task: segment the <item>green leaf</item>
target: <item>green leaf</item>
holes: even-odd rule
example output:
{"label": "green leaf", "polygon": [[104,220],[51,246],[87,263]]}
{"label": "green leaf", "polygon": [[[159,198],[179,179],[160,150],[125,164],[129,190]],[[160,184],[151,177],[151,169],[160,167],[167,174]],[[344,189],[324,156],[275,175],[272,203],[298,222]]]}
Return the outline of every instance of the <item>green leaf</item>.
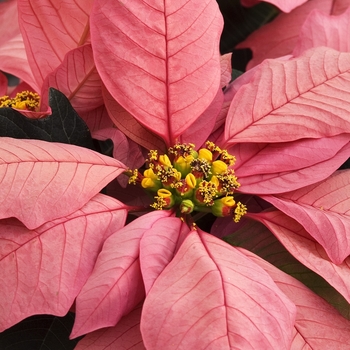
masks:
{"label": "green leaf", "polygon": [[49,102],[52,112],[50,116],[39,119],[31,119],[26,117],[16,110],[9,108],[0,108],[0,137],[9,137],[21,139],[34,139],[53,142],[57,142],[76,145],[87,148],[94,149],[93,142],[88,128],[84,121],[79,116],[73,108],[67,98],[59,91],[50,87],[49,94]]}

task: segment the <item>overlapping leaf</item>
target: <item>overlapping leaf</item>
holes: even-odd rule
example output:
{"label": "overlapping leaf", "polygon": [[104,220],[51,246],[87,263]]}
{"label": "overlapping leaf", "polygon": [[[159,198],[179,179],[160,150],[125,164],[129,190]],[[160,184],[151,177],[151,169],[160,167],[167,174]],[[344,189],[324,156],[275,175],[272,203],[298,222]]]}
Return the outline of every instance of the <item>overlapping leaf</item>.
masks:
{"label": "overlapping leaf", "polygon": [[246,223],[237,228],[234,223],[216,225],[218,228],[213,231],[216,236],[223,230],[230,231],[228,236],[224,237],[225,241],[232,245],[246,249],[273,265],[279,269],[295,278],[309,288],[319,296],[326,300],[331,305],[344,317],[350,320],[350,306],[343,296],[338,292],[326,281],[320,276],[302,264],[294,257],[287,250],[270,231],[268,228],[259,222],[247,219]]}
{"label": "overlapping leaf", "polygon": [[112,0],[96,0],[91,15],[91,26],[92,44],[95,55],[96,66],[106,87],[115,99],[143,125],[162,137],[168,145],[173,144],[178,136],[201,115],[214,99],[220,84],[220,65],[218,43],[222,27],[222,19],[216,2],[211,0],[166,2],[158,0],[150,0],[142,2],[116,2]]}
{"label": "overlapping leaf", "polygon": [[200,231],[192,231],[188,236],[173,259],[154,284],[145,301],[141,321],[141,331],[146,349],[205,349],[255,348],[289,349],[291,341],[295,314],[295,307],[278,288],[263,270],[237,250],[218,239]]}
{"label": "overlapping leaf", "polygon": [[300,223],[311,236],[324,248],[331,260],[336,264],[341,264],[350,254],[350,170],[344,170],[336,173],[329,178],[319,183],[305,187],[295,191],[274,196],[261,196],[273,205]]}
{"label": "overlapping leaf", "polygon": [[236,156],[237,161],[235,167],[235,171],[241,185],[239,191],[247,193],[260,194],[273,194],[291,191],[323,180],[329,176],[335,171],[348,159],[350,152],[350,147],[348,135],[342,134],[330,138],[308,139],[285,143],[259,144],[261,143],[253,144],[248,143],[238,144],[231,148],[230,152]]}
{"label": "overlapping leaf", "polygon": [[112,349],[135,350],[146,350],[143,344],[140,328],[140,321],[142,306],[140,305],[120,320],[116,326],[102,329],[87,334],[78,344],[75,348],[75,350],[97,350]]}
{"label": "overlapping leaf", "polygon": [[308,17],[301,29],[298,42],[293,51],[293,55],[297,56],[308,49],[320,46],[326,46],[342,52],[350,52],[350,42],[349,38],[346,34],[348,30],[350,22],[350,8],[340,16],[331,16],[320,11],[314,10]]}
{"label": "overlapping leaf", "polygon": [[[317,9],[326,13],[330,13],[337,6],[333,0],[316,0],[312,1],[309,1],[295,9],[290,13],[282,13],[272,21],[253,33],[245,40],[237,45],[237,48],[250,48],[253,52],[253,59],[248,63],[247,68],[250,69],[268,58],[275,58],[291,54],[298,40],[299,32],[308,15],[312,10]],[[290,4],[295,2],[289,2]]]}
{"label": "overlapping leaf", "polygon": [[116,126],[126,135],[131,139],[140,145],[148,149],[153,149],[165,151],[166,147],[163,139],[162,139],[154,133],[149,130],[141,124],[127,111],[121,106],[105,88],[103,88],[103,96],[106,108],[111,119]]}
{"label": "overlapping leaf", "polygon": [[95,67],[91,45],[87,44],[79,47],[68,52],[59,66],[45,78],[41,91],[41,99],[44,104],[47,99],[47,92],[50,86],[59,90],[67,97],[74,108],[79,114],[92,110],[102,105],[103,103],[101,87],[101,80]]}
{"label": "overlapping leaf", "polygon": [[262,267],[273,279],[277,285],[295,304],[297,308],[293,339],[290,349],[295,350],[306,348],[309,349],[332,349],[347,350],[350,345],[350,322],[342,317],[339,313],[320,297],[312,292],[301,283],[290,276],[282,272],[272,265],[250,252],[243,249],[238,249],[244,254],[258,265]]}
{"label": "overlapping leaf", "polygon": [[112,158],[107,157],[87,149],[71,145],[32,140],[22,140],[3,137],[0,141],[0,177],[1,181],[0,194],[0,201],[1,205],[0,218],[16,217],[20,220],[29,228],[33,229],[48,221],[71,214],[80,208],[106,185],[126,169],[122,163]]}
{"label": "overlapping leaf", "polygon": [[126,206],[112,198],[98,194],[79,210],[69,216],[48,222],[34,230],[29,230],[18,221],[12,218],[0,221],[0,278],[2,285],[0,292],[1,299],[0,330],[3,330],[25,318],[31,315],[41,313],[62,316],[68,312],[76,297],[92,270],[103,243],[105,239],[124,225],[127,213]]}
{"label": "overlapping leaf", "polygon": [[288,61],[272,60],[267,60],[257,69],[251,82],[241,87],[234,97],[229,110],[226,123],[225,138],[227,143],[250,142],[284,142],[307,138],[315,138],[328,137],[350,132],[350,53],[343,53],[323,47],[309,50],[302,56]]}
{"label": "overlapping leaf", "polygon": [[[126,315],[134,309],[136,305],[140,303],[144,297],[145,293],[142,273],[148,275],[149,272],[141,271],[142,267],[139,260],[140,240],[149,231],[154,231],[160,234],[165,231],[174,232],[172,228],[174,217],[169,221],[165,220],[172,214],[168,211],[155,211],[155,212],[144,215],[137,219],[109,237],[106,241],[96,263],[95,269],[82,289],[77,298],[76,303],[76,319],[72,334],[73,338],[100,328],[106,327],[115,326],[122,316]],[[164,247],[163,251],[171,251],[171,247]],[[145,262],[146,266],[146,271],[149,265]],[[177,219],[179,225],[181,221]]]}
{"label": "overlapping leaf", "polygon": [[331,262],[322,246],[315,241],[298,222],[279,211],[262,213],[249,215],[262,222],[271,231],[294,257],[307,267],[321,276],[332,286],[350,303],[350,283],[348,278],[350,271],[350,257],[346,258],[342,264],[335,264]]}
{"label": "overlapping leaf", "polygon": [[88,37],[89,31],[89,15],[92,4],[92,0],[75,0],[68,2],[64,0],[58,0],[54,2],[47,0],[18,0],[19,20],[21,30],[26,48],[29,64],[35,77],[38,86],[41,86],[46,76],[59,66],[63,60],[66,53],[71,50],[85,43]]}

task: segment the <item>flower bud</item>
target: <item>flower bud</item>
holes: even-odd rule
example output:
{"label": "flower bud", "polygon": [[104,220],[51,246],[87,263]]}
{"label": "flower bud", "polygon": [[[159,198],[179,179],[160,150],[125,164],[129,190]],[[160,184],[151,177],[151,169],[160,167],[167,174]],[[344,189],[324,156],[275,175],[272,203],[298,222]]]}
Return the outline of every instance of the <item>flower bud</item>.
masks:
{"label": "flower bud", "polygon": [[182,201],[180,205],[180,212],[183,214],[189,214],[193,212],[195,206],[193,202],[191,200],[187,199],[186,199]]}
{"label": "flower bud", "polygon": [[227,196],[222,198],[221,198],[214,201],[214,204],[211,209],[214,216],[221,217],[230,216],[232,213],[232,209],[235,205],[236,204],[233,197],[231,196]]}
{"label": "flower bud", "polygon": [[207,161],[211,162],[213,158],[212,152],[211,152],[207,149],[200,149],[198,152],[198,158],[207,160]]}
{"label": "flower bud", "polygon": [[172,167],[172,165],[169,158],[165,153],[164,155],[160,155],[159,158],[159,162],[163,165],[167,167]]}
{"label": "flower bud", "polygon": [[226,172],[228,167],[226,163],[220,160],[217,160],[212,163],[212,167],[211,170],[214,175],[218,174],[222,174]]}

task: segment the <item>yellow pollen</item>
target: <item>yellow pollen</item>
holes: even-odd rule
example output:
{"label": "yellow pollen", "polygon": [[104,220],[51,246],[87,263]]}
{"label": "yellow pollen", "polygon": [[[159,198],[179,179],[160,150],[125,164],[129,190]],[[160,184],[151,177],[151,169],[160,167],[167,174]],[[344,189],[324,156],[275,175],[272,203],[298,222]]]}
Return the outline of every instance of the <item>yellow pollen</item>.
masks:
{"label": "yellow pollen", "polygon": [[136,181],[138,178],[138,173],[139,175],[138,169],[131,170],[130,168],[129,173],[133,174],[129,177],[128,183],[131,184],[136,185]]}
{"label": "yellow pollen", "polygon": [[238,202],[236,207],[234,211],[235,213],[234,222],[238,223],[240,221],[241,217],[247,213],[247,207],[240,202]]}
{"label": "yellow pollen", "polygon": [[0,98],[0,108],[5,107],[9,107],[24,110],[34,111],[38,111],[39,110],[40,102],[40,98],[38,94],[30,91],[24,91],[20,93],[17,93],[15,97],[13,98],[7,97],[9,96],[4,96]]}

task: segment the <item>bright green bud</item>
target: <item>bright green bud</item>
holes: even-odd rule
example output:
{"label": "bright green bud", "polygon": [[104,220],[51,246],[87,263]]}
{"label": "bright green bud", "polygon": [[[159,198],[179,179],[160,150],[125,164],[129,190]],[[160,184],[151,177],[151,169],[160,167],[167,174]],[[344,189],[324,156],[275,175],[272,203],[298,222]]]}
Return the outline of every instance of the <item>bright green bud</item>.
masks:
{"label": "bright green bud", "polygon": [[193,212],[195,206],[193,202],[191,200],[187,199],[186,199],[182,201],[180,205],[180,212],[183,214],[189,214]]}

